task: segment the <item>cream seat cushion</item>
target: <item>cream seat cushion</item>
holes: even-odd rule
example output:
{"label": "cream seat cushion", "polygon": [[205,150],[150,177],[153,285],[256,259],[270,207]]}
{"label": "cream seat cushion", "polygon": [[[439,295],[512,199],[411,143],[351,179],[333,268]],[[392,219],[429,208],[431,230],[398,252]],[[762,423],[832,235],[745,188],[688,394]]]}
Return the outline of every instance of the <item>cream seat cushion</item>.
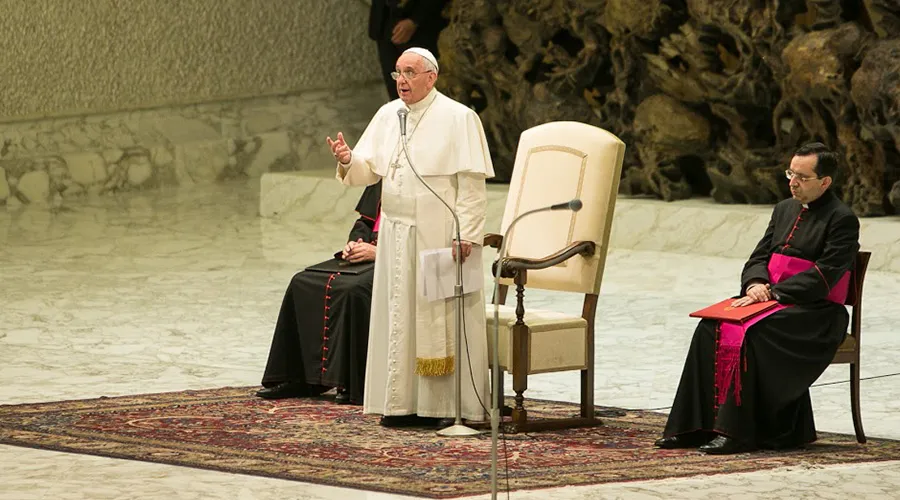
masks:
{"label": "cream seat cushion", "polygon": [[[527,374],[586,369],[587,351],[586,341],[587,321],[579,316],[570,316],[556,312],[531,309],[526,311],[524,318],[530,340],[529,356],[530,364]],[[501,368],[509,372],[511,367],[513,346],[511,333],[516,320],[515,306],[501,305],[499,311],[499,355]],[[488,303],[486,311],[489,352],[492,360],[492,338],[494,330],[494,306]]]}

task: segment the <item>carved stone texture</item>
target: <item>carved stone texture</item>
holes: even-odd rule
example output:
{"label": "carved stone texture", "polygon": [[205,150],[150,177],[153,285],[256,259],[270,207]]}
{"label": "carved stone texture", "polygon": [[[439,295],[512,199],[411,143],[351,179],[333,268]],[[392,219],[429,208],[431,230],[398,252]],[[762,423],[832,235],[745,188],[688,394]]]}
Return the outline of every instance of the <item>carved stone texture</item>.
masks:
{"label": "carved stone texture", "polygon": [[795,25],[806,29],[817,30],[825,29],[833,27],[841,23],[841,17],[843,9],[840,1],[830,0],[806,0],[806,12],[798,15],[794,20]]}
{"label": "carved stone texture", "polygon": [[676,0],[644,0],[640,1],[628,0],[607,0],[602,19],[603,24],[614,37],[633,36],[648,40],[655,40],[666,31],[667,27],[676,19],[684,19],[686,16],[681,2]]}
{"label": "carved stone texture", "polygon": [[857,24],[845,24],[836,28],[808,33],[793,39],[783,50],[782,59],[788,68],[788,73],[782,82],[782,99],[775,111],[774,118],[781,132],[791,127],[782,121],[784,112],[799,120],[804,133],[822,139],[835,137],[837,123],[850,108],[850,78],[859,66],[858,55],[865,46],[867,35]]}
{"label": "carved stone texture", "polygon": [[602,126],[602,121],[587,98],[598,79],[610,81],[601,88],[611,87],[608,33],[599,23],[604,3],[581,0],[500,0],[493,2],[478,0],[457,0],[450,5],[451,24],[442,32],[439,42],[442,71],[439,88],[455,98],[479,111],[492,149],[498,180],[506,180],[510,177],[519,135],[526,129],[549,121],[572,120]]}
{"label": "carved stone texture", "polygon": [[[706,176],[690,176],[696,194],[710,194],[718,201],[725,203],[746,202],[765,203],[778,198],[777,178],[779,169],[763,159],[769,157],[772,136],[770,110],[778,100],[778,88],[766,59],[781,44],[780,31],[773,28],[774,12],[753,10],[751,2],[743,1],[729,2],[727,6],[689,0],[686,5],[692,17],[677,32],[661,40],[658,53],[648,55],[648,75],[663,92],[685,102],[693,103],[705,113],[718,132],[709,145],[709,154],[698,156],[704,159]],[[710,184],[713,190],[702,190]],[[672,199],[660,193],[662,199]]]}
{"label": "carved stone texture", "polygon": [[745,203],[760,204],[773,203],[784,197],[785,185],[783,178],[784,163],[778,160],[773,148],[757,143],[751,123],[759,123],[759,117],[749,113],[745,113],[728,104],[711,104],[711,113],[725,122],[726,134],[715,150],[716,162],[709,162],[706,171],[713,189],[710,193],[714,200],[720,203]]}
{"label": "carved stone texture", "polygon": [[576,120],[599,126],[619,136],[627,145],[620,192],[627,194],[648,194],[668,200],[708,194],[720,203],[772,203],[790,194],[782,173],[794,150],[804,142],[819,140],[836,149],[845,162],[835,190],[862,216],[897,212],[900,153],[899,57],[900,7],[897,0],[836,1],[832,0],[454,0],[449,7],[451,22],[440,38],[442,74],[439,85],[447,94],[480,111],[500,181],[510,178],[520,132],[530,127],[554,120]]}
{"label": "carved stone texture", "polygon": [[900,210],[900,180],[899,182],[894,183],[893,187],[889,195],[889,200],[892,205],[896,209]]}
{"label": "carved stone texture", "polygon": [[881,38],[896,37],[900,32],[900,7],[897,0],[861,0],[868,18],[876,35]]}
{"label": "carved stone texture", "polygon": [[644,100],[637,108],[634,120],[634,134],[641,166],[628,169],[622,182],[624,193],[657,192],[665,199],[684,199],[692,196],[692,188],[687,176],[702,176],[705,157],[709,154],[710,125],[705,117],[693,111],[675,99],[659,93]]}
{"label": "carved stone texture", "polygon": [[857,179],[851,176],[853,191],[850,195],[862,197],[867,194],[871,205],[870,212],[876,214],[882,203],[884,191],[891,189],[886,212],[900,213],[900,200],[897,196],[897,184],[900,180],[900,117],[900,39],[876,42],[867,52],[858,71],[852,77],[851,97],[856,109],[856,116],[861,126],[861,137],[866,138],[873,151],[872,160],[868,167],[862,165]]}
{"label": "carved stone texture", "polygon": [[786,150],[805,140],[819,140],[836,149],[845,159],[843,172],[836,178],[835,189],[840,191],[848,185],[843,197],[859,214],[872,215],[884,214],[881,207],[885,194],[880,182],[864,190],[857,189],[860,179],[874,174],[867,147],[859,137],[859,128],[854,106],[850,96],[850,78],[860,65],[859,55],[867,45],[872,36],[856,23],[845,23],[833,28],[811,32],[796,37],[783,49],[782,58],[789,70],[782,82],[783,96],[775,110],[773,120],[776,125],[777,145]]}

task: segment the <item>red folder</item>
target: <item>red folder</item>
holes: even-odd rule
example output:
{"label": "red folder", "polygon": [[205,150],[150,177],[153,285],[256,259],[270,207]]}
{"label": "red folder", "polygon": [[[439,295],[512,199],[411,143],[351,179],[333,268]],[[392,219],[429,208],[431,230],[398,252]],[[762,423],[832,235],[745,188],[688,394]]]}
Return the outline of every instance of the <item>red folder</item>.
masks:
{"label": "red folder", "polygon": [[737,299],[729,298],[720,302],[694,312],[690,314],[690,317],[703,318],[721,320],[743,323],[757,315],[770,309],[777,306],[778,302],[774,300],[754,303],[743,307],[732,307],[731,304]]}

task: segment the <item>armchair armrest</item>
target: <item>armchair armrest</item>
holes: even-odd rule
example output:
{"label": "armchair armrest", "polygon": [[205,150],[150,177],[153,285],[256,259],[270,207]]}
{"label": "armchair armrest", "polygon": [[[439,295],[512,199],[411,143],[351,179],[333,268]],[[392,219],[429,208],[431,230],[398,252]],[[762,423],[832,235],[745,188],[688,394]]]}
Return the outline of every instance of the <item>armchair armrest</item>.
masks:
{"label": "armchair armrest", "polygon": [[[573,243],[556,253],[539,259],[519,258],[514,257],[504,259],[501,271],[501,276],[507,278],[513,278],[522,271],[544,269],[551,267],[578,255],[586,257],[592,256],[596,251],[596,243],[589,241],[579,241]],[[496,274],[496,262],[493,267]]]}

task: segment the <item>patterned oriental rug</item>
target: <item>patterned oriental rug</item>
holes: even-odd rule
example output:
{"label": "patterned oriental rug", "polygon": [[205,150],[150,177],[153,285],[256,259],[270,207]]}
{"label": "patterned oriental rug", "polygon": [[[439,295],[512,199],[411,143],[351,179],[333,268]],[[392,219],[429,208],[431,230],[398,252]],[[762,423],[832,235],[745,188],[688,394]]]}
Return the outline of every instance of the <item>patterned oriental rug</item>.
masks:
{"label": "patterned oriental rug", "polygon": [[[426,429],[389,429],[378,426],[378,417],[362,415],[360,407],[337,405],[323,399],[260,400],[252,395],[257,388],[224,388],[218,389],[46,403],[0,406],[0,443],[44,449],[160,463],[431,498],[449,498],[490,492],[490,433],[473,438],[443,438]],[[754,471],[789,466],[807,467],[900,459],[900,441],[870,439],[867,445],[858,445],[852,436],[820,433],[820,441],[803,451],[763,452],[722,457],[710,457],[693,450],[659,450],[651,446],[665,423],[665,414],[599,408],[606,417],[601,427],[508,436],[500,448],[501,488],[505,489],[504,469],[508,466],[508,486],[514,490]],[[576,405],[532,400],[532,416],[561,416],[577,413]]]}

